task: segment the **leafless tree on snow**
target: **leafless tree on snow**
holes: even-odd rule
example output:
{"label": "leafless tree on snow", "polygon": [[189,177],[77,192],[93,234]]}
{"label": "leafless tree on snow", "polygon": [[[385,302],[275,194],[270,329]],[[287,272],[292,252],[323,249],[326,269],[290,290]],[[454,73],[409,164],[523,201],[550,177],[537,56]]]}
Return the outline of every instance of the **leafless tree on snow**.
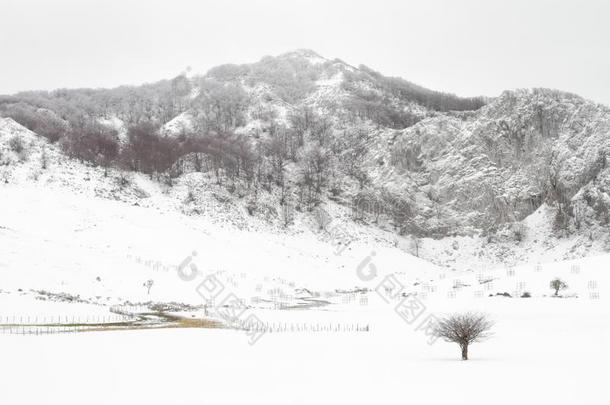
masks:
{"label": "leafless tree on snow", "polygon": [[462,360],[468,360],[468,348],[471,343],[478,342],[487,338],[490,336],[490,330],[494,324],[485,314],[469,312],[458,314],[451,314],[439,320],[434,327],[434,334],[448,342],[453,342],[460,345],[462,356]]}

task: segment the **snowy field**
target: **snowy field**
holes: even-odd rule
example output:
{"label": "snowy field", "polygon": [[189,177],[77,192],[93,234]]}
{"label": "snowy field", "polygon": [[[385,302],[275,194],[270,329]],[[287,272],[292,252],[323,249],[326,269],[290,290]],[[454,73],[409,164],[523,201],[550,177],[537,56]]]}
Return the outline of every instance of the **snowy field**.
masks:
{"label": "snowy field", "polygon": [[217,404],[252,403],[283,404],[332,403],[397,403],[512,404],[516,403],[601,404],[607,396],[603,366],[610,361],[610,307],[601,301],[488,299],[481,301],[457,300],[444,302],[445,309],[472,308],[486,309],[497,321],[494,338],[472,347],[470,362],[460,361],[457,345],[441,342],[429,345],[423,335],[405,324],[390,311],[382,309],[369,315],[377,319],[369,333],[287,333],[267,334],[251,347],[242,332],[223,330],[170,330],[109,332],[40,336],[0,335],[1,374],[3,403],[119,404],[124,403],[213,403]]}
{"label": "snowy field", "polygon": [[[113,305],[179,302],[195,306],[203,302],[195,287],[206,274],[216,274],[227,289],[248,303],[248,310],[266,324],[290,326],[294,331],[265,333],[252,345],[245,331],[226,329],[182,329],[130,330],[38,335],[0,334],[0,378],[3,403],[28,404],[41,402],[69,404],[172,403],[264,403],[273,404],[405,402],[473,404],[556,403],[599,403],[605,395],[602,366],[610,362],[610,307],[608,303],[608,256],[596,256],[573,261],[491,269],[479,272],[456,272],[434,266],[401,251],[380,245],[355,245],[337,257],[330,245],[305,235],[280,236],[269,233],[238,232],[176,214],[99,199],[42,192],[39,188],[5,188],[4,228],[0,230],[1,254],[0,318],[70,316],[91,319],[108,316]],[[467,310],[487,312],[496,323],[491,340],[471,346],[469,362],[460,361],[458,345],[437,341],[432,344],[420,324],[426,317]],[[383,301],[386,276],[399,283],[405,296],[415,298],[425,309],[416,320],[404,319],[393,309],[401,299]],[[195,261],[198,280],[182,280],[171,265],[189,257],[190,249],[200,251]],[[570,286],[555,299],[548,283],[553,277],[561,277]],[[307,298],[326,302],[308,309],[287,309],[307,302]],[[193,308],[183,316],[201,315],[201,308]],[[150,294],[141,283],[154,279]],[[336,332],[323,331],[325,326],[344,328]],[[520,298],[527,290],[533,298]],[[366,325],[367,331],[353,330]]]}

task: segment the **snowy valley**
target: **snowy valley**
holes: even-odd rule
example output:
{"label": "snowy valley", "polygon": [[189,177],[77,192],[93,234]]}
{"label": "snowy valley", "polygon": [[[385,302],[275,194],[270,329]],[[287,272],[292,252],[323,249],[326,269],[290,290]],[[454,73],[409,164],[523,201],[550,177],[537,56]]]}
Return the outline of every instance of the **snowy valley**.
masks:
{"label": "snowy valley", "polygon": [[[466,384],[478,387],[467,403],[602,403],[601,365],[609,360],[610,169],[605,161],[610,148],[610,109],[566,92],[542,89],[508,91],[495,98],[459,98],[306,51],[296,51],[249,65],[222,65],[201,76],[183,74],[168,82],[106,90],[61,90],[0,97],[0,355],[7,367],[0,367],[0,381],[19,381],[1,388],[7,403],[63,398],[62,403],[152,403],[176,402],[339,403],[395,402],[397,398],[428,403],[452,402]],[[473,346],[470,364],[458,362],[457,348],[433,336],[427,323],[456,310],[486,312],[495,322],[493,339]],[[317,399],[315,391],[332,384],[331,397]],[[549,284],[557,278],[566,286],[554,291]],[[572,375],[559,391],[550,387]],[[42,383],[33,390],[27,384],[33,379]],[[33,366],[42,357],[46,365]]]}

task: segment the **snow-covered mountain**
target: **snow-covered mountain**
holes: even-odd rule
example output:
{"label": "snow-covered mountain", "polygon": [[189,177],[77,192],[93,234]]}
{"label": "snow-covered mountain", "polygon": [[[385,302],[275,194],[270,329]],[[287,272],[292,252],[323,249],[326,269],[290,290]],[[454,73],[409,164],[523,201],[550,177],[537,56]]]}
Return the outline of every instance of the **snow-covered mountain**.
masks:
{"label": "snow-covered mountain", "polygon": [[[565,259],[609,250],[610,181],[606,158],[610,145],[609,108],[567,93],[543,89],[508,91],[493,99],[459,97],[430,90],[401,79],[386,77],[364,66],[356,67],[302,49],[247,65],[222,65],[201,76],[184,75],[150,85],[103,90],[68,90],[26,93],[0,98],[0,113],[32,129],[36,135],[8,118],[2,119],[2,178],[7,188],[53,184],[91,196],[116,199],[143,207],[159,207],[194,218],[201,217],[254,232],[262,230],[278,234],[308,234],[325,243],[336,243],[339,230],[347,241],[376,241],[447,267],[464,268]],[[24,147],[9,144],[21,138]]]}

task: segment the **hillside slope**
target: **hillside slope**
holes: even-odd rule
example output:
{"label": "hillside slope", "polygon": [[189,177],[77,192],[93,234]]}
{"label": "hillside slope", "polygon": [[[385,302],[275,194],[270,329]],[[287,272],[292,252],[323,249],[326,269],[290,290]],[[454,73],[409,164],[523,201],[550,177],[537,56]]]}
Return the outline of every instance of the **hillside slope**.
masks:
{"label": "hillside slope", "polygon": [[[222,196],[223,188],[209,184],[196,201],[185,203],[188,183],[194,175],[183,175],[171,189],[141,174],[108,171],[71,160],[43,139],[9,119],[0,119],[0,151],[12,161],[3,167],[4,180],[0,185],[0,233],[2,290],[14,292],[21,289],[28,294],[50,291],[71,294],[104,305],[128,301],[143,302],[151,299],[164,302],[174,301],[196,305],[202,302],[195,290],[197,284],[185,282],[178,276],[176,267],[189,256],[197,266],[199,276],[214,274],[244,297],[266,296],[270,290],[280,288],[292,297],[301,289],[322,292],[362,288],[363,284],[354,271],[373,252],[380,274],[398,273],[423,276],[436,267],[394,246],[391,234],[354,224],[337,208],[333,225],[346,229],[340,240],[331,231],[320,231],[309,213],[298,215],[294,224],[286,228],[275,226],[261,217],[252,216],[230,195]],[[18,159],[10,148],[10,140],[19,136],[25,146]],[[148,296],[143,284],[148,279],[154,279],[153,295]],[[45,166],[40,164],[45,153]]]}
{"label": "hillside slope", "polygon": [[[144,206],[158,206],[194,217],[206,217],[252,231],[313,235],[332,244],[340,232],[349,240],[376,240],[447,267],[462,269],[573,258],[609,250],[610,182],[606,158],[610,145],[609,108],[567,93],[544,89],[508,91],[495,99],[463,98],[430,90],[401,79],[386,77],[364,66],[356,68],[336,59],[327,59],[309,50],[299,50],[246,65],[222,65],[201,76],[181,76],[149,85],[105,90],[64,90],[48,93],[25,93],[0,99],[0,114],[11,117],[51,141],[26,160],[8,148],[4,159],[9,159],[2,172],[6,182],[21,186],[34,179],[65,184],[76,190]],[[82,169],[65,170],[65,177],[45,174],[41,162],[57,155],[59,167],[83,167],[85,182],[75,181]],[[5,120],[6,133],[22,133],[14,125]],[[25,138],[37,143],[29,132]]]}

